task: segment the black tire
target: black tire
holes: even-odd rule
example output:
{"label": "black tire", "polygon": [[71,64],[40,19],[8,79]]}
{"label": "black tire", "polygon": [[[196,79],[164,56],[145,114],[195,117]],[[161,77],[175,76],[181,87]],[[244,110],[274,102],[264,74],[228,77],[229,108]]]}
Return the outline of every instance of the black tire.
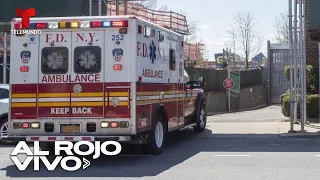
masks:
{"label": "black tire", "polygon": [[[143,151],[148,154],[157,155],[162,153],[164,149],[165,143],[166,141],[167,127],[165,123],[165,119],[163,115],[162,114],[158,114],[156,120],[155,118],[155,122],[153,124],[153,129],[148,135],[148,139],[147,144],[143,146]],[[162,133],[160,131],[160,135],[162,134],[162,141],[161,145],[157,145],[156,138],[156,130],[157,124],[161,131],[161,127],[162,125]],[[158,125],[159,122],[161,125]],[[161,141],[160,139],[159,143]]]}
{"label": "black tire", "polygon": [[[7,121],[8,123],[8,118],[4,118],[6,119],[2,119],[0,122],[0,129]],[[2,136],[1,138],[0,137],[1,143],[7,144],[11,142],[9,141],[7,141],[4,137],[4,140]],[[1,137],[2,135],[0,133],[0,135]]]}
{"label": "black tire", "polygon": [[[198,117],[200,121],[194,128],[194,131],[199,133],[204,131],[206,129],[207,117],[206,108],[203,104],[200,108],[199,114],[198,116],[200,117]],[[202,118],[204,119],[201,119]]]}
{"label": "black tire", "polygon": [[49,155],[53,156],[54,154],[55,156],[55,148],[54,143],[50,142],[40,142],[39,145],[40,145],[40,149],[43,151],[49,151]]}

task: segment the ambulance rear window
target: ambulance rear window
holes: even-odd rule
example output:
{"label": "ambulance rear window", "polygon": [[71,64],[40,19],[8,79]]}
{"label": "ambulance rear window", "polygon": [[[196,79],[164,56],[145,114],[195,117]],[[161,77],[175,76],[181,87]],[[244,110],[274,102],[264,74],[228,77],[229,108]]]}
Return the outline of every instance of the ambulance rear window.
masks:
{"label": "ambulance rear window", "polygon": [[74,72],[78,74],[89,73],[99,73],[101,70],[101,48],[98,46],[79,46],[81,47],[76,47],[74,50]]}
{"label": "ambulance rear window", "polygon": [[68,55],[69,53],[68,48],[64,47],[46,47],[42,49],[41,64],[41,70],[43,74],[64,74],[68,72]]}

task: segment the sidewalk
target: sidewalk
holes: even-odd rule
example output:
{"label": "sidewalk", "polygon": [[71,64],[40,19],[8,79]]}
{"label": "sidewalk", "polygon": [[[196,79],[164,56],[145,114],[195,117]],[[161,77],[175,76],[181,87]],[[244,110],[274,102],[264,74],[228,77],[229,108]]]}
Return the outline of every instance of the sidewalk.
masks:
{"label": "sidewalk", "polygon": [[230,122],[226,123],[220,122],[207,122],[207,129],[211,131],[210,136],[212,135],[216,137],[220,136],[227,137],[225,136],[232,137],[254,137],[258,138],[269,137],[299,137],[312,136],[316,136],[320,138],[320,127],[311,127],[310,125],[306,125],[305,128],[306,132],[302,133],[298,133],[301,129],[301,125],[294,125],[294,130],[298,132],[294,133],[287,133],[290,129],[290,122],[283,122],[276,121],[272,122],[248,122],[244,123]]}
{"label": "sidewalk", "polygon": [[240,112],[235,113],[231,113],[208,116],[207,123],[207,129],[211,131],[204,136],[212,136],[245,137],[259,137],[257,138],[266,137],[295,137],[316,136],[320,138],[320,123],[314,124],[316,123],[305,124],[305,132],[301,133],[301,125],[294,124],[294,129],[295,133],[288,133],[290,129],[290,125],[289,118],[283,116],[280,106],[270,106],[256,110]]}

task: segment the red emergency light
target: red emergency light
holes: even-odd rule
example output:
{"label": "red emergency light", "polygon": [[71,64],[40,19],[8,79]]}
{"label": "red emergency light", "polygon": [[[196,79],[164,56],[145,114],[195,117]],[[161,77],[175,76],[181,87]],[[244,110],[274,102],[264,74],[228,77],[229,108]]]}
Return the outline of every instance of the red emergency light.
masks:
{"label": "red emergency light", "polygon": [[29,70],[28,66],[21,66],[20,68],[20,72],[28,72]]}
{"label": "red emergency light", "polygon": [[35,23],[34,22],[35,26],[34,25],[35,29],[43,29],[47,28],[47,23]]}
{"label": "red emergency light", "polygon": [[142,34],[142,26],[140,25],[138,25],[138,33],[141,34]]}
{"label": "red emergency light", "polygon": [[113,66],[113,70],[117,71],[121,71],[122,69],[122,64],[116,64],[114,65]]}
{"label": "red emergency light", "polygon": [[128,21],[111,21],[111,26],[114,27],[128,27]]}
{"label": "red emergency light", "polygon": [[90,23],[90,27],[102,27],[103,22],[101,21],[91,21]]}
{"label": "red emergency light", "polygon": [[15,23],[14,25],[14,29],[15,29],[17,30],[22,29],[22,23]]}

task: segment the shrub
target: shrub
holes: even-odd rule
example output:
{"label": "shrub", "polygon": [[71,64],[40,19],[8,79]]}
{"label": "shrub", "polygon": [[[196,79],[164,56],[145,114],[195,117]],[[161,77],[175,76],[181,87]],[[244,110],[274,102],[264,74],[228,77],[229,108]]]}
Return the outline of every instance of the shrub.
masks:
{"label": "shrub", "polygon": [[[317,94],[313,94],[311,95],[307,95],[307,101],[306,99],[307,109],[307,117],[310,118],[318,118],[319,114],[319,102],[320,96]],[[289,117],[290,117],[290,94],[291,93],[287,92],[281,95],[281,109],[284,116]],[[297,117],[300,118],[300,111],[299,102],[298,104]]]}
{"label": "shrub", "polygon": [[[310,65],[307,65],[306,68],[306,73],[307,93],[314,94],[318,92],[318,83],[317,78],[318,80],[318,75],[319,71],[317,71],[317,69]],[[289,82],[290,80],[290,70],[289,66],[285,66],[284,71],[286,77]],[[294,71],[294,66],[293,69]]]}

